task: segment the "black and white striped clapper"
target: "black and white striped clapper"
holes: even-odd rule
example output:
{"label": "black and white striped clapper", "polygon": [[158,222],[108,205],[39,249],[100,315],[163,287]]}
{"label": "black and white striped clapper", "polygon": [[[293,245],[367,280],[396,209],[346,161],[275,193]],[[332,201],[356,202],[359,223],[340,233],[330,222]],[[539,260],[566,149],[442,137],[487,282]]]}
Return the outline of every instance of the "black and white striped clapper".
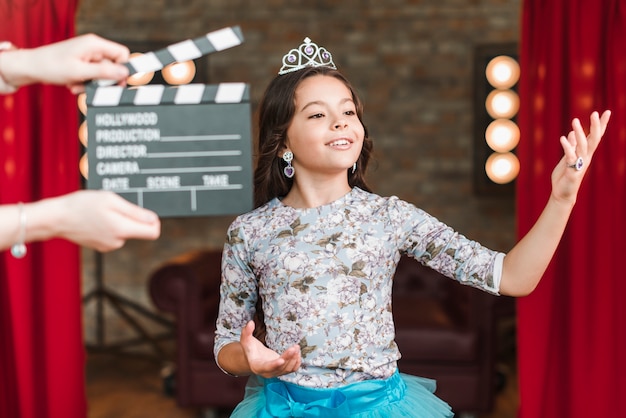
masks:
{"label": "black and white striped clapper", "polygon": [[[207,216],[244,213],[252,208],[252,176],[250,88],[246,83],[222,83],[218,84],[191,84],[172,87],[161,85],[148,85],[132,88],[113,86],[87,87],[88,160],[89,164],[88,188],[110,190],[139,205],[153,210],[163,217]],[[146,71],[142,66],[137,71]]]}
{"label": "black and white striped clapper", "polygon": [[[243,41],[243,36],[240,27],[232,26],[211,32],[201,37],[180,42],[154,52],[149,52],[133,57],[125,64],[129,70],[129,75],[159,71],[166,66],[175,62],[181,62],[193,60],[202,56],[220,51],[240,45]],[[108,80],[95,80],[95,86],[106,86],[116,84]]]}

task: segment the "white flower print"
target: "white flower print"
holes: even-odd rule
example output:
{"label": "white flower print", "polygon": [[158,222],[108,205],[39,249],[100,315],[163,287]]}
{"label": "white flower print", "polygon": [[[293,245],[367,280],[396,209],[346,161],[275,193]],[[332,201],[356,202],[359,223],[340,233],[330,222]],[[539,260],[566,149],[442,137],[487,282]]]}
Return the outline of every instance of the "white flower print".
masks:
{"label": "white flower print", "polygon": [[257,298],[261,297],[267,331],[266,344],[279,353],[293,344],[299,344],[304,356],[299,371],[282,376],[283,380],[310,387],[331,387],[373,378],[387,378],[395,372],[400,354],[394,340],[394,326],[391,305],[392,276],[401,254],[408,254],[444,274],[461,282],[495,293],[493,275],[495,261],[498,254],[466,238],[413,205],[393,197],[385,198],[355,188],[344,197],[330,204],[313,209],[295,209],[283,205],[279,199],[275,199],[249,213],[237,217],[228,230],[228,241],[224,248],[223,281],[220,289],[221,301],[214,348],[216,355],[225,344],[239,340],[241,329],[254,313]]}

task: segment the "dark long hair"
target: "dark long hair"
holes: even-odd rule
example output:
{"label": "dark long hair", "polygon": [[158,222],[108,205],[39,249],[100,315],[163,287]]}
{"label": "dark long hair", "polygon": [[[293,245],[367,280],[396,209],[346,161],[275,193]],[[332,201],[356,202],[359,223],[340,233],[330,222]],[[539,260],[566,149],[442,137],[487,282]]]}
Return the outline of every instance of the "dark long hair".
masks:
{"label": "dark long hair", "polygon": [[363,105],[350,83],[341,73],[328,67],[307,67],[307,68],[275,77],[266,90],[259,106],[259,132],[257,140],[257,163],[254,175],[254,195],[255,207],[259,207],[274,198],[285,196],[294,182],[283,174],[284,162],[278,156],[278,152],[286,147],[287,130],[295,113],[295,92],[302,80],[315,75],[321,75],[332,76],[343,82],[350,91],[356,107],[356,113],[364,128],[364,140],[362,150],[358,159],[356,171],[352,174],[352,168],[347,170],[348,182],[351,187],[358,187],[367,191],[371,191],[365,180],[365,175],[372,151],[373,145],[362,119],[363,113]]}

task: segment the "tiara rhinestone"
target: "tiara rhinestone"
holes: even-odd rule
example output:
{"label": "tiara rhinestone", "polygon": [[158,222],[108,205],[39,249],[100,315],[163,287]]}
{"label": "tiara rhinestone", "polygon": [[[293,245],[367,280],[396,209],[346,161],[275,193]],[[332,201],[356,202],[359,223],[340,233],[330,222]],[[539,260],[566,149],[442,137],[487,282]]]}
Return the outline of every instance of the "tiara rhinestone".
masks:
{"label": "tiara rhinestone", "polygon": [[283,64],[278,74],[281,75],[299,70],[308,67],[316,67],[325,66],[333,69],[337,69],[332,59],[332,55],[324,48],[319,46],[311,41],[307,36],[302,44],[296,49],[291,49],[287,54],[283,56],[282,63]]}

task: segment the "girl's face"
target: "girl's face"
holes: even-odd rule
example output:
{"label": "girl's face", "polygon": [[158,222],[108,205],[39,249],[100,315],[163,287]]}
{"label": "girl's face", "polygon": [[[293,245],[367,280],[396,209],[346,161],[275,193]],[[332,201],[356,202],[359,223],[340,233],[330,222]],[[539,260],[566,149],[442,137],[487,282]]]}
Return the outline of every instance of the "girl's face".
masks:
{"label": "girl's face", "polygon": [[287,132],[287,147],[294,153],[293,165],[297,176],[310,175],[346,175],[346,171],[358,160],[364,140],[364,128],[357,115],[351,92],[340,79],[330,76],[316,75],[302,80],[295,93],[295,113]]}

